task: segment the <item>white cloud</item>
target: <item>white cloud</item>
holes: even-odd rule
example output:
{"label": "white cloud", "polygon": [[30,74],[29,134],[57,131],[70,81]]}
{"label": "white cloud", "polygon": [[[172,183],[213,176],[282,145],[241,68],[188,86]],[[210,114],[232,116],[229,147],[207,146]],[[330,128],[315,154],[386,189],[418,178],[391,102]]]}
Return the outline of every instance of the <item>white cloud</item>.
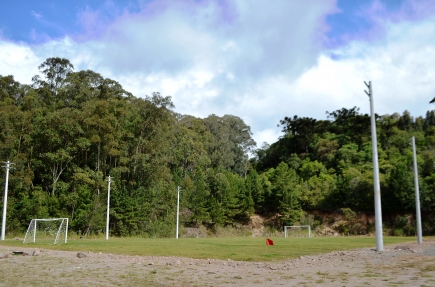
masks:
{"label": "white cloud", "polygon": [[255,135],[256,143],[257,143],[257,147],[260,148],[264,142],[270,144],[275,142],[277,138],[281,136],[281,129],[275,128],[271,128],[269,129],[265,129],[259,132]]}
{"label": "white cloud", "polygon": [[13,75],[15,80],[24,83],[30,83],[32,77],[38,73],[38,67],[41,63],[38,58],[35,54],[30,47],[24,45],[16,44],[5,42],[0,40],[0,75],[5,76],[9,75]]}
{"label": "white cloud", "polygon": [[30,13],[35,19],[39,19],[42,18],[42,15],[38,13],[34,12],[36,11],[31,11],[31,13]]}
{"label": "white cloud", "polygon": [[[425,112],[434,108],[427,103],[435,96],[435,39],[429,35],[435,35],[435,16],[421,21],[406,21],[395,23],[385,23],[385,36],[374,42],[360,41],[354,41],[343,47],[321,53],[318,57],[315,65],[299,75],[296,79],[283,76],[267,77],[252,89],[254,101],[247,106],[250,111],[244,116],[248,119],[252,119],[254,115],[262,115],[257,119],[252,121],[255,133],[255,138],[258,144],[264,141],[271,143],[275,141],[277,132],[281,128],[272,129],[278,122],[286,116],[312,117],[318,119],[326,119],[326,111],[330,112],[343,108],[359,107],[361,113],[370,113],[370,106],[368,97],[364,92],[366,88],[364,81],[372,81],[374,94],[375,112],[382,115],[409,110],[414,117],[425,116]],[[263,125],[258,121],[265,121],[269,126]]]}
{"label": "white cloud", "polygon": [[[300,76],[295,83],[295,92],[303,96],[305,100],[313,103],[317,102],[316,107],[331,111],[342,107],[349,108],[356,106],[360,107],[362,112],[370,113],[369,104],[363,91],[365,87],[363,81],[372,81],[375,103],[375,111],[379,114],[390,114],[396,112],[402,113],[406,109],[410,111],[413,116],[424,116],[426,111],[433,108],[427,104],[435,95],[435,40],[427,35],[435,35],[435,18],[430,18],[419,23],[407,22],[388,25],[385,37],[373,43],[363,42],[354,42],[347,46],[330,52],[340,57],[333,61],[329,56],[322,54],[319,58],[316,66]],[[299,105],[305,111],[310,111],[306,105]]]}
{"label": "white cloud", "polygon": [[[126,37],[124,42],[115,43],[116,51],[123,50],[116,45],[132,47],[129,53],[118,57],[123,61],[125,56],[130,57],[129,62],[140,63],[144,70],[154,75],[155,81],[144,84],[122,80],[125,78],[136,79],[128,74],[131,67],[127,69],[127,75],[113,76],[140,97],[155,91],[172,96],[178,112],[204,117],[210,114],[233,114],[239,116],[252,126],[256,140],[262,142],[261,138],[255,135],[265,128],[275,127],[286,110],[281,104],[283,95],[290,95],[290,90],[284,92],[277,87],[288,87],[290,82],[303,70],[315,63],[320,47],[320,42],[317,37],[325,28],[323,21],[326,14],[334,10],[334,1],[323,1],[321,5],[294,4],[294,2],[280,1],[273,5],[263,2],[254,2],[236,1],[235,7],[226,7],[237,11],[228,17],[217,17],[219,8],[211,1],[209,6],[195,10],[192,18],[187,18],[182,7],[168,7],[156,17],[144,18],[140,15],[122,20],[120,24],[114,23],[108,35],[108,39],[114,39],[113,34],[121,34]],[[129,36],[112,31],[130,31]],[[141,41],[150,43],[153,47],[141,46]],[[140,59],[134,54],[136,49],[141,49]],[[112,62],[108,64],[117,67],[118,63]],[[110,55],[108,59],[116,59],[115,55]],[[269,141],[274,140],[269,137],[263,140]],[[107,46],[114,49],[112,44]]]}
{"label": "white cloud", "polygon": [[119,82],[136,96],[144,96],[156,91],[172,96],[177,112],[202,117],[212,114],[222,115],[231,114],[241,117],[251,127],[258,146],[263,142],[274,143],[280,134],[281,128],[276,126],[285,116],[312,117],[318,119],[326,119],[325,112],[357,106],[365,113],[369,113],[369,104],[363,81],[373,81],[376,112],[380,114],[402,112],[407,108],[413,116],[423,115],[431,107],[427,104],[435,95],[435,22],[433,17],[420,20],[377,23],[385,28],[385,32],[373,42],[352,40],[347,46],[323,52],[321,45],[328,27],[325,23],[326,15],[336,12],[335,1],[279,1],[273,2],[236,0],[227,2],[165,1],[144,2],[143,10],[135,14],[126,12],[109,24],[98,11],[85,10],[80,19],[92,18],[93,24],[88,26],[86,32],[91,39],[77,35],[35,46],[11,43],[0,39],[0,75],[14,74],[17,81],[29,83],[32,76],[38,72],[37,66],[47,58],[53,56],[68,58],[77,70],[90,69]]}

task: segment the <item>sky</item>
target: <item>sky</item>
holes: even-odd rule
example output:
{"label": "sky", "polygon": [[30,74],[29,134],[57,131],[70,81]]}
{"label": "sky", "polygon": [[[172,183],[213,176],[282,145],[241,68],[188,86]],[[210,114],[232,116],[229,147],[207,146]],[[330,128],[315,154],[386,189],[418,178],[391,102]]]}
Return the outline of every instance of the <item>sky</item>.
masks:
{"label": "sky", "polygon": [[91,70],[118,82],[136,97],[144,97],[158,91],[163,96],[171,96],[177,113],[204,118],[212,114],[220,116],[227,114],[238,116],[250,127],[259,148],[264,142],[272,144],[283,134],[278,122],[285,117],[310,117],[319,120],[327,119],[327,113],[344,108],[359,107],[361,113],[370,113],[370,104],[364,81],[372,83],[375,112],[380,115],[408,112],[414,117],[423,116],[435,107],[428,102],[435,97],[435,0],[172,0],[76,0],[72,1],[56,0],[35,1],[31,0],[0,0],[0,76],[13,75],[21,84],[30,84],[32,76],[39,74],[38,66],[50,57],[66,58],[74,65],[75,71]]}

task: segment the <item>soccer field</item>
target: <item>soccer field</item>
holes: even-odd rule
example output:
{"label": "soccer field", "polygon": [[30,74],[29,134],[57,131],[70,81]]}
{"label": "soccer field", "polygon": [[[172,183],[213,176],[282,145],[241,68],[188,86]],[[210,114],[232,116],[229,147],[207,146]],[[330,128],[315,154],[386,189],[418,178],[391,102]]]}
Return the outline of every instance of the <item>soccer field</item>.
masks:
{"label": "soccer field", "polygon": [[[85,252],[98,252],[116,254],[148,256],[173,256],[204,259],[227,259],[245,261],[269,261],[286,259],[331,252],[341,250],[348,250],[366,247],[376,247],[376,237],[331,237],[297,238],[270,237],[274,242],[273,246],[266,246],[266,238],[239,237],[217,238],[185,238],[175,239],[171,238],[159,239],[127,238],[117,238],[113,237],[108,240],[100,239],[88,239],[68,240],[68,244],[42,244],[34,243],[24,244],[20,241],[10,239],[0,242],[0,245],[15,247],[18,251],[20,247]],[[417,242],[415,237],[384,237],[384,245],[406,242]]]}

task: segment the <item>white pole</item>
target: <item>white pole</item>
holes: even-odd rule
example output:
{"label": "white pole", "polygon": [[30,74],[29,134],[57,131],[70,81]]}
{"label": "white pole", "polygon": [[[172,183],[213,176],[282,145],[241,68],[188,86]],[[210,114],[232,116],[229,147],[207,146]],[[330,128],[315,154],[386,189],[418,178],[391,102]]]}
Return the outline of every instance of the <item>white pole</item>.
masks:
{"label": "white pole", "polygon": [[106,226],[106,240],[108,240],[109,236],[109,218],[110,200],[110,188],[111,178],[109,174],[108,179],[108,192],[107,205],[107,209]]}
{"label": "white pole", "polygon": [[422,244],[422,229],[421,222],[420,205],[419,190],[418,175],[417,166],[416,149],[415,142],[415,138],[413,135],[412,139],[413,155],[414,175],[415,191],[416,211],[417,234],[418,243]]}
{"label": "white pole", "polygon": [[68,229],[68,218],[66,218],[66,224],[65,239],[65,245],[67,243]]}
{"label": "white pole", "polygon": [[370,100],[371,120],[372,149],[373,166],[374,178],[374,189],[375,211],[375,219],[376,241],[376,251],[383,251],[383,241],[382,220],[381,197],[380,191],[379,170],[378,161],[377,140],[376,127],[374,107],[374,102],[371,81],[369,81],[369,84],[365,83],[369,90],[369,92],[365,91],[368,96]]}
{"label": "white pole", "polygon": [[33,244],[36,240],[36,234],[37,224],[38,220],[35,220],[34,228],[33,235]]}
{"label": "white pole", "polygon": [[178,239],[179,223],[179,206],[180,190],[180,186],[178,186],[177,204],[177,210],[176,227],[176,239]]}
{"label": "white pole", "polygon": [[3,215],[2,220],[1,239],[2,241],[5,240],[5,233],[6,219],[7,203],[8,185],[8,181],[10,165],[11,164],[8,160],[6,163],[6,174],[5,187],[4,198]]}

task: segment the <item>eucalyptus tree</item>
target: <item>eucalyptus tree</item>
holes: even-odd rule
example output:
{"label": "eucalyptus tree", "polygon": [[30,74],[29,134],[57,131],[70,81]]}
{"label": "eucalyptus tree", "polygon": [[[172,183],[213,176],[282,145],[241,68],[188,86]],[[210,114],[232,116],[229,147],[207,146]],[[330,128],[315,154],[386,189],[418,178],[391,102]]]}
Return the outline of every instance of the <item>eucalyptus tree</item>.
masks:
{"label": "eucalyptus tree", "polygon": [[62,93],[66,80],[73,71],[74,67],[69,60],[63,58],[55,57],[48,58],[38,67],[41,75],[35,75],[32,79],[32,87],[37,90],[40,97],[45,104],[52,109],[59,105],[63,106],[62,97]]}
{"label": "eucalyptus tree", "polygon": [[48,58],[38,67],[40,71],[44,76],[45,80],[43,80],[42,84],[47,85],[52,91],[56,93],[58,89],[62,87],[66,79],[73,71],[74,67],[68,59],[56,57],[51,57],[53,58]]}
{"label": "eucalyptus tree", "polygon": [[26,91],[26,86],[21,84],[17,81],[14,80],[14,76],[12,75],[4,76],[0,75],[0,103],[3,105],[7,105],[10,103],[14,104],[18,106],[21,102],[24,95]]}
{"label": "eucalyptus tree", "polygon": [[64,105],[67,107],[82,108],[85,103],[91,101],[95,100],[100,99],[101,89],[104,79],[101,75],[93,71],[89,70],[83,71],[81,71],[70,73],[66,80],[63,91],[64,95]]}
{"label": "eucalyptus tree", "polygon": [[231,115],[226,115],[222,117],[219,117],[215,115],[211,115],[203,120],[205,125],[214,138],[214,140],[210,145],[206,147],[213,167],[222,167],[242,175],[246,175],[246,155],[253,149],[256,144],[252,137],[252,133],[249,126],[244,123],[243,120],[238,117]]}
{"label": "eucalyptus tree", "polygon": [[35,174],[47,191],[50,190],[50,194],[54,196],[58,182],[61,180],[61,176],[67,169],[80,152],[83,147],[80,142],[83,132],[80,122],[81,113],[73,109],[65,108],[43,115],[37,116],[34,121],[35,129],[32,130],[31,135],[33,148],[38,152],[38,156],[32,158],[32,165],[35,169]]}
{"label": "eucalyptus tree", "polygon": [[211,165],[211,161],[207,152],[207,148],[214,140],[213,136],[206,127],[203,120],[190,116],[179,116],[179,117],[172,127],[173,141],[171,144],[172,156],[171,164],[175,168],[174,172],[183,179],[187,175],[193,175],[197,169],[205,169]]}

